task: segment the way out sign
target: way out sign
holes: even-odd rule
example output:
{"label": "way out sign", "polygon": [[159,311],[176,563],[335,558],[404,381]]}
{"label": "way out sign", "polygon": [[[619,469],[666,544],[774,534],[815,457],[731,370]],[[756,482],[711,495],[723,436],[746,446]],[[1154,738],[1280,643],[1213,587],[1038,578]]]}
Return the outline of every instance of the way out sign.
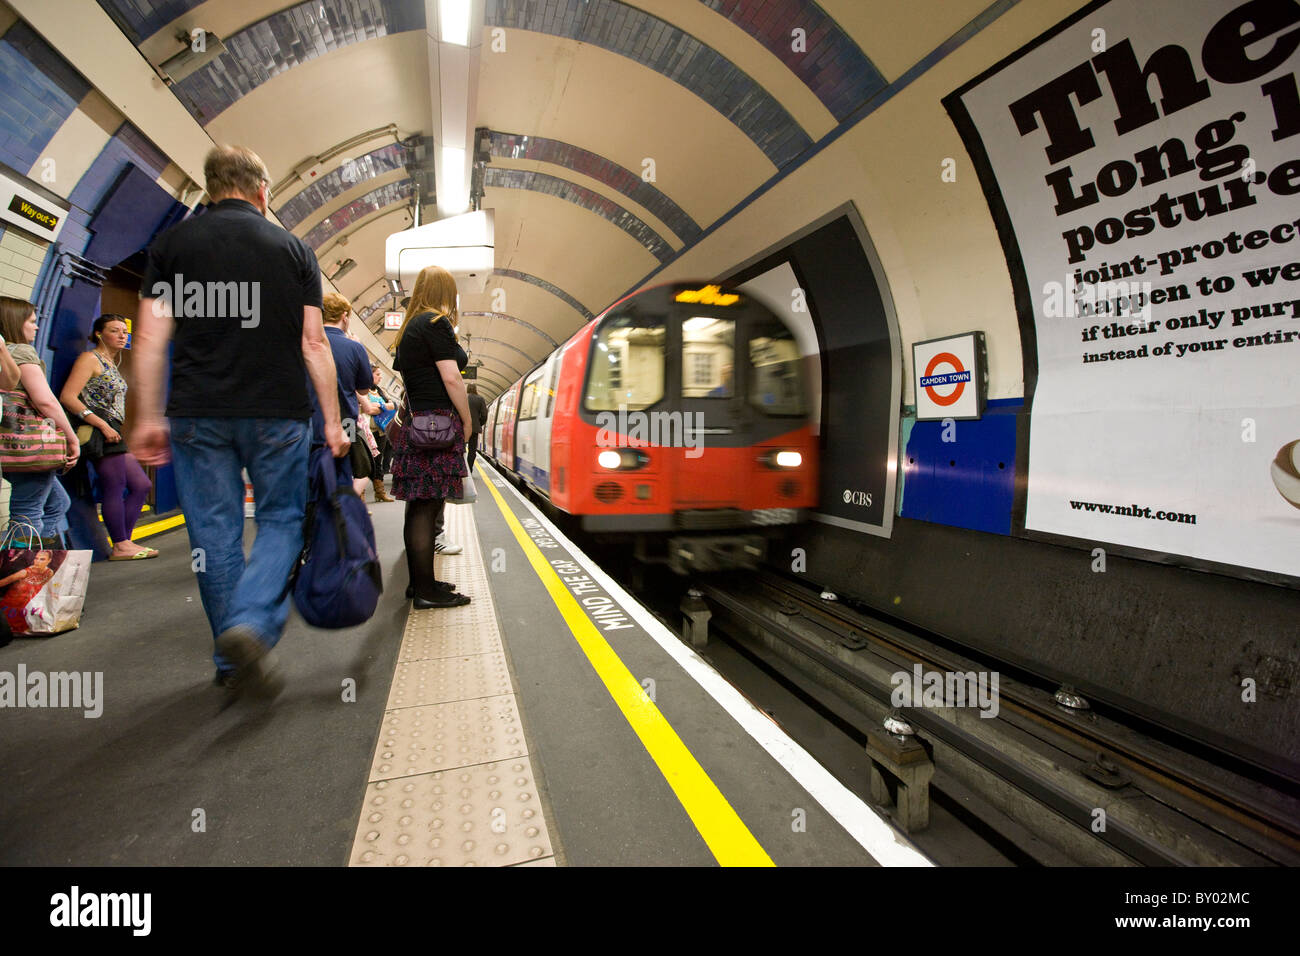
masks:
{"label": "way out sign", "polygon": [[980,419],[985,407],[987,387],[985,340],[983,332],[972,332],[913,344],[913,368],[916,402],[917,421],[951,419]]}

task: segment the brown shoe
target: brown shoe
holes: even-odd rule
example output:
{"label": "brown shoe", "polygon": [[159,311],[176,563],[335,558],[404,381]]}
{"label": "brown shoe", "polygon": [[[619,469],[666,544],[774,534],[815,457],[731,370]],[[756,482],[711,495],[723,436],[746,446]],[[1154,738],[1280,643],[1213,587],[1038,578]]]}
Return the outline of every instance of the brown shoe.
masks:
{"label": "brown shoe", "polygon": [[372,484],[376,503],[383,502],[391,502],[397,500],[387,494],[384,487],[382,479],[376,478],[372,478]]}

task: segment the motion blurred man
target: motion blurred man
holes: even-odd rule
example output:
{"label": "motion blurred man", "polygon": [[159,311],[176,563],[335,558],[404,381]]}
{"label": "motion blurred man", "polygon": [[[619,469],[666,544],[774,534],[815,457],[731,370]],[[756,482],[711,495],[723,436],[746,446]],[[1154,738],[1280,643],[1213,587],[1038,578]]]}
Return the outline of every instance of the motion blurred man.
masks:
{"label": "motion blurred man", "polygon": [[[129,446],[141,464],[174,463],[175,480],[191,541],[202,602],[215,639],[216,684],[270,698],[283,687],[268,655],[282,634],[290,606],[286,582],[302,546],[311,411],[307,376],[320,399],[326,444],[337,458],[350,448],[340,423],[336,371],[322,323],[321,277],[315,255],[305,243],[266,219],[270,175],[258,156],[244,147],[214,148],[204,166],[211,209],[168,230],[150,246],[136,325],[135,366],[140,397],[140,417]],[[249,474],[255,495],[257,534],[246,562],[242,544],[244,488],[241,469]],[[165,355],[174,336],[169,395],[164,418]]]}

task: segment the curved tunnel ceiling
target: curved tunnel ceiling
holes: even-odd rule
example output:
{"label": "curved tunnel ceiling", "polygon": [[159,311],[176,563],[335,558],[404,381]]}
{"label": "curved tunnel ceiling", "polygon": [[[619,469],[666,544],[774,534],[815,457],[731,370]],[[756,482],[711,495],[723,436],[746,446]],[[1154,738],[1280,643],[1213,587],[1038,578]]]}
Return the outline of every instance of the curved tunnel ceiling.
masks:
{"label": "curved tunnel ceiling", "polygon": [[[904,17],[886,0],[483,0],[485,29],[479,62],[476,125],[491,130],[483,207],[496,210],[496,268],[484,291],[461,294],[462,328],[484,370],[484,394],[494,395],[598,312],[700,239],[712,225],[857,113],[918,59],[985,7],[973,0],[945,3],[941,17]],[[426,0],[315,0],[287,5],[274,0],[98,0],[144,57],[157,64],[180,49],[178,34],[201,28],[222,37],[226,52],[171,87],[178,99],[217,141],[245,144],[262,154],[278,187],[271,204],[282,223],[314,247],[328,276],[349,258],[356,264],[335,282],[386,346],[394,338],[377,317],[390,303],[384,282],[384,238],[409,225],[417,182],[400,141],[435,135],[428,49],[437,28],[426,23]],[[387,126],[389,132],[357,145],[358,136]],[[301,180],[294,171],[314,165]]]}

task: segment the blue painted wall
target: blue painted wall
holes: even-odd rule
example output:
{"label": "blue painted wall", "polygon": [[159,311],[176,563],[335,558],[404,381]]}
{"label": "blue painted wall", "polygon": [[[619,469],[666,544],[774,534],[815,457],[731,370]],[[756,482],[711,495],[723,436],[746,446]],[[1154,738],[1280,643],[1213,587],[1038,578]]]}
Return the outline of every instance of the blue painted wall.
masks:
{"label": "blue painted wall", "polygon": [[977,421],[954,421],[948,430],[952,441],[945,441],[945,425],[939,421],[918,422],[910,415],[903,420],[902,486],[899,516],[967,529],[1009,535],[1011,531],[1015,481],[1017,417],[1023,410],[1022,399],[990,401],[984,417]]}

